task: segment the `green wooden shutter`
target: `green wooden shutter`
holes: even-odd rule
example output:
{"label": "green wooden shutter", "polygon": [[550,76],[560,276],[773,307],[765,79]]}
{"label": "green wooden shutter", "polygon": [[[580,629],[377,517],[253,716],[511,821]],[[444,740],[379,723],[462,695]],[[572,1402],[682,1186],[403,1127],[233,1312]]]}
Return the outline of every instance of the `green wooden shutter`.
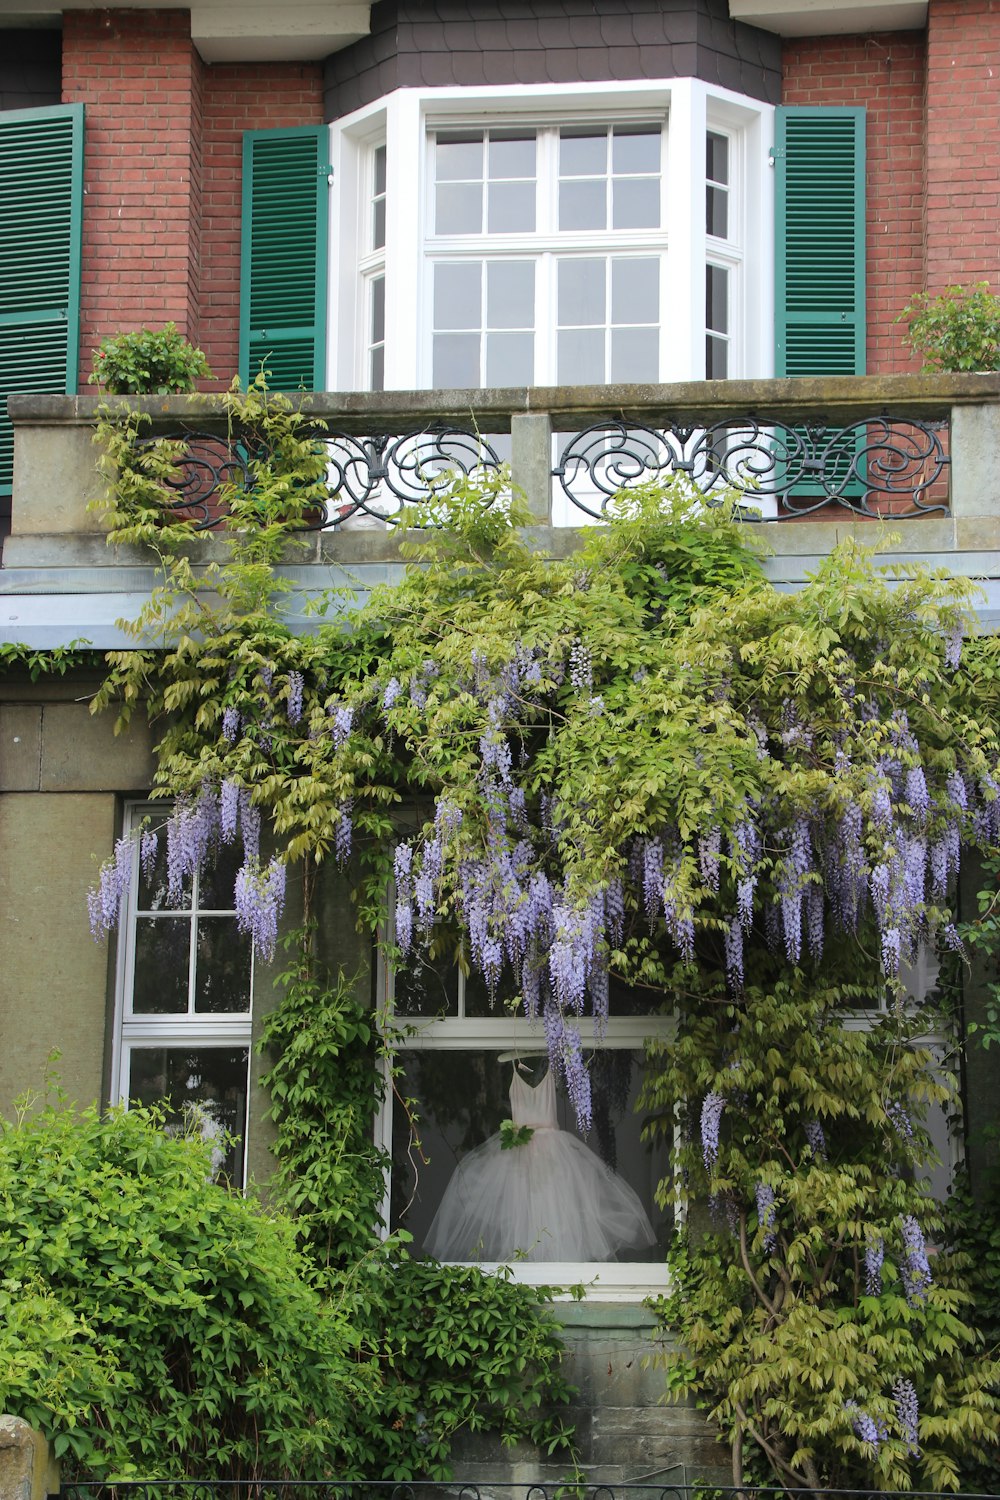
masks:
{"label": "green wooden shutter", "polygon": [[788,106],[776,110],[776,335],[775,366],[777,375],[860,375],[865,373],[865,117],[864,109]]}
{"label": "green wooden shutter", "polygon": [[13,462],[13,431],[7,412],[7,396],[19,392],[74,393],[77,389],[83,161],[83,105],[0,112],[0,496],[11,493]]}
{"label": "green wooden shutter", "polygon": [[246,383],[263,367],[270,372],[270,386],[282,390],[325,388],[329,176],[327,127],[304,127],[244,133],[240,338],[240,375]]}

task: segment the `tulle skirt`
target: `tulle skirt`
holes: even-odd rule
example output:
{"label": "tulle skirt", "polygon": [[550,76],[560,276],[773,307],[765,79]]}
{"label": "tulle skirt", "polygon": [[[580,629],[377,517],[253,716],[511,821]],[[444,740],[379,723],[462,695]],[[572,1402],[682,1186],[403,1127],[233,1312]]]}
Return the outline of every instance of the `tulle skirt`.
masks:
{"label": "tulle skirt", "polygon": [[609,1261],[622,1249],[647,1247],[655,1243],[655,1236],[641,1202],[632,1188],[571,1133],[555,1128],[537,1128],[526,1143],[503,1150],[497,1133],[462,1159],[449,1182],[424,1244],[425,1252],[442,1260]]}

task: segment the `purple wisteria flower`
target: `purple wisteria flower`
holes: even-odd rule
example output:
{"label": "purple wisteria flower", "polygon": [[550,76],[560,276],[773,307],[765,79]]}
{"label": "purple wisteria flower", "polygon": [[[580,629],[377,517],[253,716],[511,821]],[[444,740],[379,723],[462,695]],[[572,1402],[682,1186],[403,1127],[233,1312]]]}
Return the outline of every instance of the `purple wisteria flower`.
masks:
{"label": "purple wisteria flower", "polygon": [[907,1141],[912,1140],[913,1136],[912,1124],[908,1113],[903,1104],[896,1100],[891,1100],[885,1104],[885,1112],[901,1140]]}
{"label": "purple wisteria flower", "polygon": [[291,670],[288,675],[287,717],[290,724],[295,725],[301,720],[303,708],[304,680],[302,673],[297,670]]}
{"label": "purple wisteria flower", "polygon": [[343,866],[349,861],[351,853],[353,828],[352,819],[353,799],[346,799],[338,808],[338,819],[334,831],[334,853],[338,865]]}
{"label": "purple wisteria flower", "polygon": [[175,905],[180,902],[185,881],[194,877],[205,863],[211,846],[219,831],[217,799],[208,787],[204,787],[195,802],[182,800],[177,803],[167,823],[167,852],[168,900]]}
{"label": "purple wisteria flower", "polygon": [[261,826],[261,809],[252,803],[250,789],[240,788],[240,826],[245,864],[256,865],[259,860],[259,853]]}
{"label": "purple wisteria flower", "polygon": [[818,1120],[808,1120],[803,1123],[803,1131],[809,1149],[814,1159],[823,1162],[826,1158],[826,1145],[824,1132],[822,1126]]}
{"label": "purple wisteria flower", "polygon": [[327,715],[332,720],[331,731],[334,749],[339,750],[346,742],[352,732],[353,724],[353,710],[351,706],[336,702],[327,705]]}
{"label": "purple wisteria flower", "polygon": [[147,882],[152,880],[155,867],[159,852],[159,834],[153,829],[143,829],[140,838],[140,865],[143,875]]}
{"label": "purple wisteria flower", "polygon": [[715,893],[719,892],[720,864],[722,834],[720,829],[716,826],[699,839],[698,850],[699,869],[702,880],[707,887]]}
{"label": "purple wisteria flower", "polygon": [[738,917],[731,917],[724,934],[725,962],[727,979],[734,991],[738,992],[742,990],[744,982],[744,962],[743,929]]}
{"label": "purple wisteria flower", "polygon": [[763,1182],[756,1184],[755,1195],[759,1227],[763,1232],[763,1243],[764,1253],[770,1255],[773,1251],[777,1242],[773,1228],[776,1214],[775,1194],[771,1186]]}
{"label": "purple wisteria flower", "polygon": [[234,706],[227,706],[223,713],[222,732],[225,739],[231,743],[235,742],[239,736],[242,722],[239,709]]}
{"label": "purple wisteria flower", "polygon": [[403,687],[398,678],[393,676],[385,686],[382,696],[382,708],[384,712],[389,712],[403,691]]}
{"label": "purple wisteria flower", "polygon": [[911,1307],[920,1306],[926,1299],[927,1292],[933,1281],[923,1233],[919,1224],[913,1215],[902,1218],[901,1227],[905,1253],[902,1271],[906,1300]]}
{"label": "purple wisteria flower", "polygon": [[865,1252],[866,1284],[866,1296],[877,1297],[881,1295],[882,1287],[882,1268],[884,1257],[884,1240],[880,1237],[868,1241]]}
{"label": "purple wisteria flower", "polygon": [[248,865],[243,865],[237,873],[235,885],[235,906],[238,929],[251,937],[255,955],[267,963],[273,959],[277,938],[278,925],[284,906],[286,882],[286,866],[274,857],[264,870]]}
{"label": "purple wisteria flower", "polygon": [[219,798],[219,811],[220,833],[224,842],[231,843],[236,837],[239,818],[240,802],[240,788],[236,782],[226,778],[221,784]]}
{"label": "purple wisteria flower", "polygon": [[869,1443],[877,1449],[880,1443],[887,1435],[884,1425],[880,1423],[868,1412],[859,1406],[854,1399],[844,1402],[844,1410],[850,1416],[853,1430],[855,1434],[861,1441]]}
{"label": "purple wisteria flower", "polygon": [[911,1455],[916,1456],[920,1453],[918,1430],[919,1416],[919,1403],[915,1388],[911,1380],[902,1378],[896,1381],[893,1388],[897,1417],[901,1433]]}
{"label": "purple wisteria flower", "polygon": [[946,639],[944,661],[945,667],[950,670],[956,670],[960,663],[963,644],[963,631],[961,625],[957,624],[952,627]]}
{"label": "purple wisteria flower", "polygon": [[700,1123],[703,1158],[706,1169],[711,1172],[718,1158],[720,1125],[725,1103],[724,1098],[721,1094],[713,1090],[706,1095],[702,1105]]}
{"label": "purple wisteria flower", "polygon": [[95,939],[101,940],[118,925],[130,887],[135,849],[135,842],[130,836],[116,840],[113,856],[105,862],[100,869],[98,883],[88,892],[88,909],[91,932]]}

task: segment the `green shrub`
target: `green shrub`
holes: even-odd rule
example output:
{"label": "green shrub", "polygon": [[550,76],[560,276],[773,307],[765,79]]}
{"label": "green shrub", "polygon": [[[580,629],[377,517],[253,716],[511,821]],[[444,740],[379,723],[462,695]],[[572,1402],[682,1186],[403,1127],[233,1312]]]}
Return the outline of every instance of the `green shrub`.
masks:
{"label": "green shrub", "polygon": [[188,1474],[214,1478],[352,1473],[352,1404],[367,1401],[368,1367],[353,1357],[345,1315],[309,1283],[288,1222],[210,1183],[204,1145],[160,1131],[156,1112],[47,1109],[0,1128],[0,1409],[24,1416],[45,1431],[72,1473],[173,1477]]}
{"label": "green shrub", "polygon": [[181,335],[172,321],[159,330],[145,328],[104,338],[93,354],[93,370],[88,378],[90,384],[98,384],[108,393],[117,395],[174,394],[194,392],[198,378],[211,378],[213,373],[202,350],[194,347]]}
{"label": "green shrub", "polygon": [[903,339],[913,351],[923,356],[923,371],[962,372],[1000,370],[1000,297],[990,292],[988,283],[984,281],[971,288],[950,286],[936,296],[921,292],[909,302],[897,320],[907,322],[908,330]]}

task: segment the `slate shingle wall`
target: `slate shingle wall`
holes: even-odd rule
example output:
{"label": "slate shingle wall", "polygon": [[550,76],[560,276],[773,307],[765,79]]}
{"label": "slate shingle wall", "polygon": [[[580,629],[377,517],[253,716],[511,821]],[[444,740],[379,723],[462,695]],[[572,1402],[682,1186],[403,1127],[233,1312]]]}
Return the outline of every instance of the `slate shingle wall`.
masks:
{"label": "slate shingle wall", "polygon": [[774,104],[780,100],[781,50],[778,37],[729,20],[726,0],[569,0],[382,0],[372,8],[371,36],[329,58],[325,66],[325,117],[332,121],[399,88],[587,82],[695,77]]}

